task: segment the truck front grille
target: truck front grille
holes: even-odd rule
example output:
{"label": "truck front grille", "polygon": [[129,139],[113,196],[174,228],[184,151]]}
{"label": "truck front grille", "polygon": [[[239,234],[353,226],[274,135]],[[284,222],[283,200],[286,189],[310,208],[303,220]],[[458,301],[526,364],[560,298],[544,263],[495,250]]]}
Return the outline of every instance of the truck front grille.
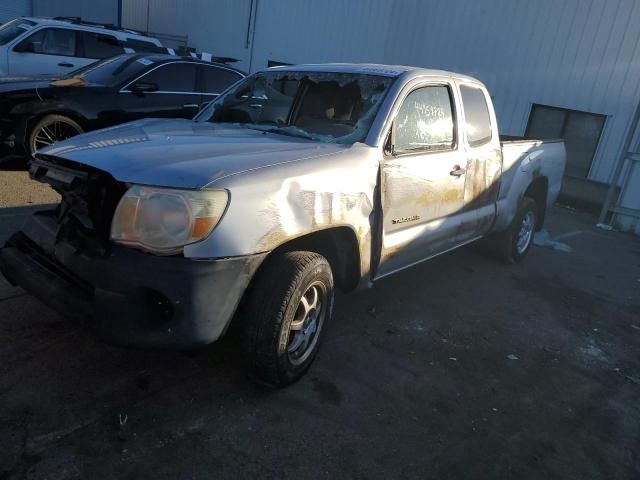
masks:
{"label": "truck front grille", "polygon": [[56,241],[64,240],[73,244],[83,253],[102,256],[108,254],[111,243],[109,239],[111,221],[119,200],[126,191],[127,187],[107,173],[98,169],[56,157],[41,154],[36,155],[30,166],[30,176],[35,180],[48,184],[63,197],[56,210],[58,229]]}

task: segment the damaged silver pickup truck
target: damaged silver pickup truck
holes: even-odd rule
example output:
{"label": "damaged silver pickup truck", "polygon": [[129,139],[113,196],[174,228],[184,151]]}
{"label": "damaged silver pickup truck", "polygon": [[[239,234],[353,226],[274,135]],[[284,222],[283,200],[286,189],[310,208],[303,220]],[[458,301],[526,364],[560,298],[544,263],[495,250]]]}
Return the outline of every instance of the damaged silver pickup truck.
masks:
{"label": "damaged silver pickup truck", "polygon": [[512,139],[501,143],[491,99],[484,85],[473,78],[441,71],[392,66],[335,64],[286,67],[265,70],[240,81],[207,107],[193,120],[145,120],[74,137],[37,152],[30,166],[31,178],[48,184],[63,196],[57,208],[36,212],[0,251],[0,269],[10,282],[21,286],[61,313],[89,318],[100,336],[115,343],[151,347],[190,349],[216,341],[233,323],[241,330],[250,373],[260,381],[281,387],[298,379],[312,363],[334,305],[334,290],[351,291],[427,259],[487,236],[505,260],[516,263],[528,253],[534,232],[542,227],[546,209],[559,194],[565,163],[564,143]]}

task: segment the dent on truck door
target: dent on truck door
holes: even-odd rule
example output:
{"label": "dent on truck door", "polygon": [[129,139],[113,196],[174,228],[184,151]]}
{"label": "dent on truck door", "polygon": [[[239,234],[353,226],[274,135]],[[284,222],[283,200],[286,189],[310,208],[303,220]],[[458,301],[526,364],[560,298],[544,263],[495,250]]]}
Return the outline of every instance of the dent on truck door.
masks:
{"label": "dent on truck door", "polygon": [[431,85],[417,88],[406,96],[393,123],[391,138],[393,153],[384,160],[381,171],[381,200],[383,212],[382,241],[381,256],[376,275],[380,277],[418,262],[463,243],[473,236],[474,213],[464,210],[466,167],[465,151],[457,148],[457,137],[453,120],[455,113],[452,102],[451,85]]}

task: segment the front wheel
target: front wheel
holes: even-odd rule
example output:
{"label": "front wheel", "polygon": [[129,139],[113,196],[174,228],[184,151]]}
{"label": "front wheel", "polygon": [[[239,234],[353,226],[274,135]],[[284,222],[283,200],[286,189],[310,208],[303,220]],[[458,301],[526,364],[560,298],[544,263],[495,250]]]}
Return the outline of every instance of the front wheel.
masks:
{"label": "front wheel", "polygon": [[53,143],[67,139],[83,132],[82,127],[74,120],[65,115],[48,115],[39,120],[33,127],[30,132],[29,139],[29,154],[31,155],[40,149],[53,144]]}
{"label": "front wheel", "polygon": [[286,253],[268,260],[259,273],[249,293],[247,309],[243,323],[244,327],[243,337],[250,375],[258,381],[276,387],[284,387],[298,380],[307,370],[314,360],[319,348],[321,337],[332,314],[334,298],[333,276],[330,265],[325,258],[316,253],[299,251]]}

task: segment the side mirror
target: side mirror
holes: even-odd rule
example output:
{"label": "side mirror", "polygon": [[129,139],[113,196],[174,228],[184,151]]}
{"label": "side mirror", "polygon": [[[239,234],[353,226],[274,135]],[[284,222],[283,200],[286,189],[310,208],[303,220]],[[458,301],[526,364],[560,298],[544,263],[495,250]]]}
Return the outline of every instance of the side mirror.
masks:
{"label": "side mirror", "polygon": [[149,82],[138,82],[130,86],[130,90],[134,93],[140,94],[154,92],[158,90],[159,88],[157,84]]}
{"label": "side mirror", "polygon": [[36,51],[35,47],[35,43],[30,41],[26,41],[17,45],[14,49],[15,52],[22,53],[35,53]]}

